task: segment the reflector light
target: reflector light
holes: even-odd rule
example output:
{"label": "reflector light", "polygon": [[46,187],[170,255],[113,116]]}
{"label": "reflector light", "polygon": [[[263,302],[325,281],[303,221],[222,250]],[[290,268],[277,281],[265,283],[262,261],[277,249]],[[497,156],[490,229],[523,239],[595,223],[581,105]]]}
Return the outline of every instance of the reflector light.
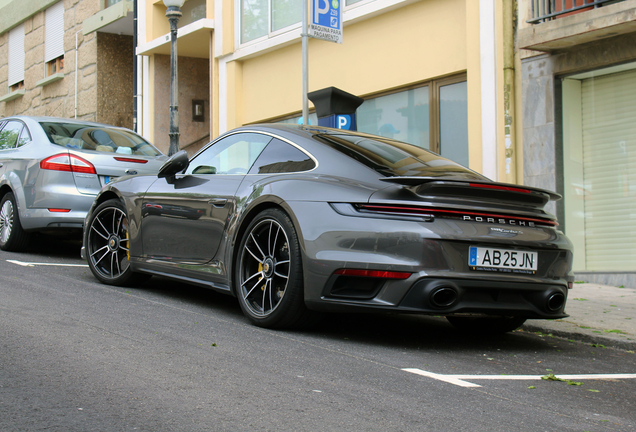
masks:
{"label": "reflector light", "polygon": [[411,273],[405,272],[378,271],[374,270],[349,269],[340,269],[335,272],[335,274],[347,276],[369,277],[391,279],[406,279],[411,276]]}
{"label": "reflector light", "polygon": [[96,174],[95,166],[89,162],[73,154],[59,154],[48,157],[40,162],[40,168],[46,170],[62,171],[66,172],[81,173]]}
{"label": "reflector light", "polygon": [[49,208],[48,210],[49,212],[53,212],[66,213],[71,211],[71,209],[63,209]]}
{"label": "reflector light", "polygon": [[126,162],[135,163],[144,164],[148,162],[147,160],[130,158],[120,157],[114,157],[115,160],[122,162]]}
{"label": "reflector light", "polygon": [[498,185],[482,184],[470,183],[469,185],[472,187],[501,190],[516,192],[527,193],[531,193],[531,191],[530,190],[512,187]]}

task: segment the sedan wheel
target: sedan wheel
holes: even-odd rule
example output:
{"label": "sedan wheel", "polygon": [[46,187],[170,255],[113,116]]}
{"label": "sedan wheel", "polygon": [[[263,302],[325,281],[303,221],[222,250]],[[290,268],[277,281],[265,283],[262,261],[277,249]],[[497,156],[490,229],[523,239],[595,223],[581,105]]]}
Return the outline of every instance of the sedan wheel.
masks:
{"label": "sedan wheel", "polygon": [[456,328],[469,333],[487,335],[500,334],[513,331],[519,328],[526,321],[526,317],[511,316],[489,317],[477,317],[455,316],[446,316],[446,319]]}
{"label": "sedan wheel", "polygon": [[21,225],[16,203],[13,193],[6,193],[0,204],[0,249],[7,251],[20,251],[26,248],[29,238],[28,233],[24,231]]}
{"label": "sedan wheel", "polygon": [[297,326],[305,322],[310,313],[304,305],[301,258],[297,235],[288,216],[278,209],[270,209],[262,212],[251,222],[242,239],[236,266],[236,290],[243,313],[255,324],[263,327],[276,328]]}
{"label": "sedan wheel", "polygon": [[114,285],[125,285],[138,283],[150,277],[149,275],[135,273],[131,270],[129,260],[128,219],[123,204],[118,200],[113,199],[103,203],[94,211],[89,220],[86,232],[85,242],[89,266],[94,276],[104,283]]}

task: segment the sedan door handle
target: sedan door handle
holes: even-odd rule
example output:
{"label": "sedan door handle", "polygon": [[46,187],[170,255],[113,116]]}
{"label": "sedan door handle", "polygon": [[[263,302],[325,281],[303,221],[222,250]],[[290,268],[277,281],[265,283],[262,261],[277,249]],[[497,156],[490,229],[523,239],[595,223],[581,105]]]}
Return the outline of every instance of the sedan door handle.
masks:
{"label": "sedan door handle", "polygon": [[216,198],[209,200],[209,203],[216,207],[223,207],[227,203],[227,199],[221,198]]}

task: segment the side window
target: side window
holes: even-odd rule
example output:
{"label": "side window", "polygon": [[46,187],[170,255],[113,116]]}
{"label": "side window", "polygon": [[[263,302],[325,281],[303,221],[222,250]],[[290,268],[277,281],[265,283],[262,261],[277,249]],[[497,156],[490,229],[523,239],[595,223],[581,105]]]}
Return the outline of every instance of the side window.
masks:
{"label": "side window", "polygon": [[0,150],[15,148],[19,137],[23,127],[23,123],[16,121],[9,121],[0,132]]}
{"label": "side window", "polygon": [[18,138],[17,147],[20,147],[32,141],[32,139],[29,131],[26,125],[23,129],[19,139]]}
{"label": "side window", "polygon": [[259,174],[280,173],[306,171],[314,168],[316,163],[305,153],[291,145],[278,139],[274,138],[260,155],[249,172],[251,174]]}
{"label": "side window", "polygon": [[246,174],[263,150],[272,139],[272,137],[256,133],[238,133],[229,136],[218,141],[191,160],[188,168],[185,174]]}

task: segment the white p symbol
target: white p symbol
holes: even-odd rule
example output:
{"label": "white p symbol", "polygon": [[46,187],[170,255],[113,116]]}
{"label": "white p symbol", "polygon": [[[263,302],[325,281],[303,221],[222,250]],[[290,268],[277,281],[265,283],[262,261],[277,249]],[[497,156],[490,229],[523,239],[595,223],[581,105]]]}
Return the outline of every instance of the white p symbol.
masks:
{"label": "white p symbol", "polygon": [[326,14],[329,10],[329,1],[327,0],[322,0],[325,6],[322,9],[321,6],[320,8],[321,0],[315,0],[314,17],[314,23],[318,23],[319,21],[319,15],[322,14]]}
{"label": "white p symbol", "polygon": [[338,129],[342,129],[347,126],[348,121],[346,116],[339,116],[337,117],[338,123]]}

